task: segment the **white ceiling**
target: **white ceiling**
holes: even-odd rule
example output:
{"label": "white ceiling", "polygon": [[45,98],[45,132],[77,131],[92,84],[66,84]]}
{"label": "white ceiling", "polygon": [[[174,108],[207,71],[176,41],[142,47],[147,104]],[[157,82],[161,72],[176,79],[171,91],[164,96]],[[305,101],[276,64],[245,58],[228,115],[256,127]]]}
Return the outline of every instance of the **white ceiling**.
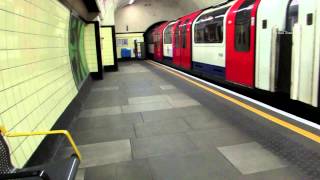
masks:
{"label": "white ceiling", "polygon": [[[225,1],[227,0],[149,0],[150,2],[155,1],[176,1],[177,5],[185,11],[187,12],[191,12],[196,10],[208,7]],[[128,5],[128,4],[130,0],[113,0],[116,1],[117,7],[120,8],[124,7],[124,6]],[[135,0],[138,1],[140,0]]]}

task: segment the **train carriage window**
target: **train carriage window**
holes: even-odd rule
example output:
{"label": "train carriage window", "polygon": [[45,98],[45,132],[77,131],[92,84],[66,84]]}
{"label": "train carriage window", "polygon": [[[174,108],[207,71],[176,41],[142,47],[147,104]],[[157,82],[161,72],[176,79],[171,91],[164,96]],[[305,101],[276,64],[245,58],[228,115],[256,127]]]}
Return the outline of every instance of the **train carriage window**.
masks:
{"label": "train carriage window", "polygon": [[286,31],[288,32],[292,32],[294,24],[296,24],[298,21],[299,8],[299,4],[298,0],[291,0],[288,6],[287,20],[286,25]]}
{"label": "train carriage window", "polygon": [[173,25],[169,25],[167,29],[165,30],[164,35],[164,44],[172,44],[172,31]]}
{"label": "train carriage window", "polygon": [[228,7],[210,13],[202,15],[197,21],[195,27],[195,43],[222,43],[223,41],[223,34],[224,30],[223,27],[224,23],[223,23],[225,15],[229,7]]}
{"label": "train carriage window", "polygon": [[251,30],[250,32],[251,24],[251,14],[255,0],[247,0],[243,2],[243,3],[239,8],[236,13],[235,28],[235,48],[237,51],[246,52],[250,50],[250,36]]}
{"label": "train carriage window", "polygon": [[180,25],[180,22],[179,22],[176,27],[175,32],[175,46],[176,48],[180,48],[180,40],[179,42],[180,38],[180,27],[179,29]]}
{"label": "train carriage window", "polygon": [[187,24],[188,24],[190,20],[188,19],[187,19],[182,26],[182,30],[181,34],[182,38],[182,48],[186,48],[187,42],[186,43],[187,39],[186,37],[187,35]]}

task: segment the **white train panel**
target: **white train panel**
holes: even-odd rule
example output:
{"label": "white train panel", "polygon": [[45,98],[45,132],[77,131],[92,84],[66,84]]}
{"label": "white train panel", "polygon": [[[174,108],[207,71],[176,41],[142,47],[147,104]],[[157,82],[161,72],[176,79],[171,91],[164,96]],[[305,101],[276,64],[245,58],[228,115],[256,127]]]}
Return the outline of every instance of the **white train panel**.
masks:
{"label": "white train panel", "polygon": [[315,42],[316,29],[315,20],[316,18],[317,0],[302,1],[298,1],[294,0],[299,4],[299,17],[298,24],[295,25],[294,38],[293,60],[292,69],[293,76],[292,77],[292,81],[291,98],[304,102],[308,104],[312,104],[313,100],[318,97],[312,97],[319,92],[313,92],[316,88],[313,86],[319,86],[318,82],[314,82],[315,77],[317,73],[316,73],[314,69],[315,61]]}
{"label": "white train panel", "polygon": [[170,23],[169,23],[167,27],[164,29],[163,34],[163,46],[164,44],[163,48],[163,52],[164,56],[165,59],[169,58],[171,60],[173,56],[173,44],[172,46],[173,40],[173,33],[172,29],[173,25],[177,22],[172,22]]}
{"label": "white train panel", "polygon": [[165,57],[169,57],[172,58],[173,57],[173,53],[172,44],[164,44],[164,50],[163,48],[164,54]]}
{"label": "white train panel", "polygon": [[259,5],[257,17],[257,24],[256,47],[255,82],[256,88],[271,91],[275,91],[276,72],[276,61],[277,31],[284,31],[286,27],[286,16],[288,4],[288,0],[262,0]]}
{"label": "white train panel", "polygon": [[198,71],[211,75],[223,77],[225,76],[225,57],[226,49],[225,45],[226,39],[226,19],[225,17],[229,9],[235,2],[232,2],[217,8],[213,8],[206,10],[199,15],[195,20],[192,27],[193,32],[192,35],[192,52],[193,70]]}

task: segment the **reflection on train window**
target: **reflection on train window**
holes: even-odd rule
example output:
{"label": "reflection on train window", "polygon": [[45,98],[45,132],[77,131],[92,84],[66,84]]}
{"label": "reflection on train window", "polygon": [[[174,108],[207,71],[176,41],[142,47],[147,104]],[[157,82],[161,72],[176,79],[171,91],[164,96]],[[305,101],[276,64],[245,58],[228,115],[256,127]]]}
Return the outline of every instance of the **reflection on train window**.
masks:
{"label": "reflection on train window", "polygon": [[243,2],[243,3],[239,8],[236,13],[235,28],[235,49],[238,51],[245,52],[250,50],[250,36],[251,30],[250,32],[251,20],[251,14],[254,2],[256,1],[254,0],[247,0]]}
{"label": "reflection on train window", "polygon": [[229,7],[227,7],[211,13],[203,15],[197,20],[195,27],[195,43],[222,43],[223,41],[223,23],[226,12],[227,11]]}
{"label": "reflection on train window", "polygon": [[180,28],[180,22],[179,22],[176,27],[175,32],[175,47],[178,48],[180,47],[179,43],[180,45],[179,39],[180,41],[180,36],[179,38],[180,34],[179,36]]}
{"label": "reflection on train window", "polygon": [[288,6],[287,20],[286,25],[286,31],[291,32],[292,32],[293,27],[298,21],[299,5],[299,4],[298,0],[291,0]]}
{"label": "reflection on train window", "polygon": [[186,47],[187,41],[186,43],[187,39],[186,37],[187,35],[187,24],[188,24],[190,20],[188,18],[184,23],[184,24],[182,28],[181,37],[182,35],[181,39],[182,37],[182,48],[186,48]]}
{"label": "reflection on train window", "polygon": [[172,30],[173,24],[171,25],[169,25],[166,29],[164,33],[164,44],[172,44]]}

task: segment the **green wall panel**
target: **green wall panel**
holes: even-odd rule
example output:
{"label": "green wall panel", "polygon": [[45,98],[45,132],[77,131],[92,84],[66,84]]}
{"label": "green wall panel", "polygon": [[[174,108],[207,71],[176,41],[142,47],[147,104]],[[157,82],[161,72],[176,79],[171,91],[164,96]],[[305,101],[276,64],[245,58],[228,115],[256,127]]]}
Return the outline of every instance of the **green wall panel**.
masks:
{"label": "green wall panel", "polygon": [[71,16],[70,21],[70,32],[69,30],[70,40],[69,48],[70,60],[72,65],[75,82],[76,83],[78,88],[81,86],[85,79],[88,75],[89,71],[87,63],[84,45],[84,41],[85,25],[81,20],[73,16]]}

